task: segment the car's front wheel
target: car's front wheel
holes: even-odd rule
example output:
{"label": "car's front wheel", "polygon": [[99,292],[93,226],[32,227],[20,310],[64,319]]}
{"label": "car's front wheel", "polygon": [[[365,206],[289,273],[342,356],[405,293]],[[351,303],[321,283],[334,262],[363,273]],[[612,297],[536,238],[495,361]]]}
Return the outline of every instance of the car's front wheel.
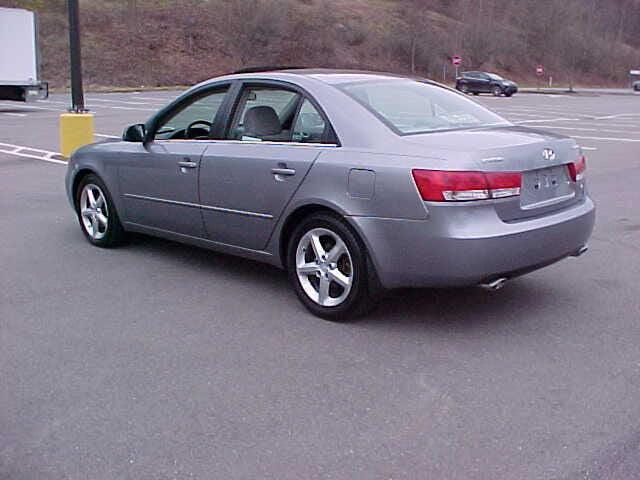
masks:
{"label": "car's front wheel", "polygon": [[502,95],[503,91],[501,87],[497,85],[495,87],[494,85],[492,92],[494,96],[498,97]]}
{"label": "car's front wheel", "polygon": [[364,313],[372,306],[366,248],[349,227],[346,222],[336,215],[328,213],[318,213],[310,216],[297,226],[289,241],[287,260],[290,279],[298,296],[307,309],[317,316],[334,321],[342,321],[354,318]]}
{"label": "car's front wheel", "polygon": [[92,173],[83,177],[76,190],[76,211],[82,231],[89,242],[100,247],[109,247],[117,245],[124,240],[125,234],[109,192],[103,181],[97,176]]}

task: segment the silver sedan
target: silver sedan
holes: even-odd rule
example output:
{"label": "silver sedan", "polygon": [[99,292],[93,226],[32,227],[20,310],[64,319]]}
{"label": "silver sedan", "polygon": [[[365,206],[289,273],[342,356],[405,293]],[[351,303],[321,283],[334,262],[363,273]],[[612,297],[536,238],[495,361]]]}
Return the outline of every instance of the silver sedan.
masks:
{"label": "silver sedan", "polygon": [[570,138],[516,126],[453,90],[432,82],[384,74],[325,70],[284,70],[234,74],[216,78],[190,89],[143,124],[127,127],[121,141],[98,143],[77,150],[70,160],[66,180],[67,193],[85,237],[95,246],[108,247],[122,242],[127,232],[141,232],[273,264],[287,269],[295,292],[307,308],[320,317],[335,320],[351,318],[368,310],[383,289],[481,285],[497,290],[506,280],[568,257],[583,254],[594,225],[595,208],[585,189],[585,159],[579,146]]}

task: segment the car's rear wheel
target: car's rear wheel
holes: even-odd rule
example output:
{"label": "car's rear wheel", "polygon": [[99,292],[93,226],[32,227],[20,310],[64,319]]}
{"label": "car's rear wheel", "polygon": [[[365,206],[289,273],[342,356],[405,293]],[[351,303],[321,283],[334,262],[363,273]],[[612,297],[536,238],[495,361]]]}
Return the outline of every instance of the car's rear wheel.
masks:
{"label": "car's rear wheel", "polygon": [[372,305],[371,301],[366,249],[362,243],[343,220],[336,215],[324,212],[311,215],[298,225],[291,236],[288,247],[287,262],[290,279],[298,296],[307,309],[317,316],[334,321],[344,321],[358,316],[366,312]]}
{"label": "car's rear wheel", "polygon": [[497,97],[501,96],[503,92],[501,87],[497,85],[493,87],[492,91],[493,95]]}
{"label": "car's rear wheel", "polygon": [[88,241],[94,245],[101,247],[110,247],[121,243],[125,237],[125,233],[120,222],[117,212],[109,192],[104,183],[99,177],[94,174],[90,174],[81,179],[76,191],[76,211],[81,228]]}

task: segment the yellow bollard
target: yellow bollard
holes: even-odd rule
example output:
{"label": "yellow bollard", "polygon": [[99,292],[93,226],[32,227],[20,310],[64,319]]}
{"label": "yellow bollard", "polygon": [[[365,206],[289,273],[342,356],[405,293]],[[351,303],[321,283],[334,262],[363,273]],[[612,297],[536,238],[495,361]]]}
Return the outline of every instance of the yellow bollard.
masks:
{"label": "yellow bollard", "polygon": [[60,153],[65,157],[69,157],[77,149],[82,146],[89,144],[94,143],[94,118],[93,114],[87,113],[65,113],[60,115]]}

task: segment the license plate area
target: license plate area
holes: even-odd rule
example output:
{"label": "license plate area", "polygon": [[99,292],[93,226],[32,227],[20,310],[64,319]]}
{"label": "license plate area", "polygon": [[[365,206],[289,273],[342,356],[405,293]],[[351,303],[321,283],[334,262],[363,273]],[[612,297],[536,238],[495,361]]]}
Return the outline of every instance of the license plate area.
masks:
{"label": "license plate area", "polygon": [[569,176],[567,165],[561,165],[525,172],[523,175],[521,194],[521,209],[527,209],[538,208],[567,200],[575,196],[575,192],[571,184],[571,180]]}

